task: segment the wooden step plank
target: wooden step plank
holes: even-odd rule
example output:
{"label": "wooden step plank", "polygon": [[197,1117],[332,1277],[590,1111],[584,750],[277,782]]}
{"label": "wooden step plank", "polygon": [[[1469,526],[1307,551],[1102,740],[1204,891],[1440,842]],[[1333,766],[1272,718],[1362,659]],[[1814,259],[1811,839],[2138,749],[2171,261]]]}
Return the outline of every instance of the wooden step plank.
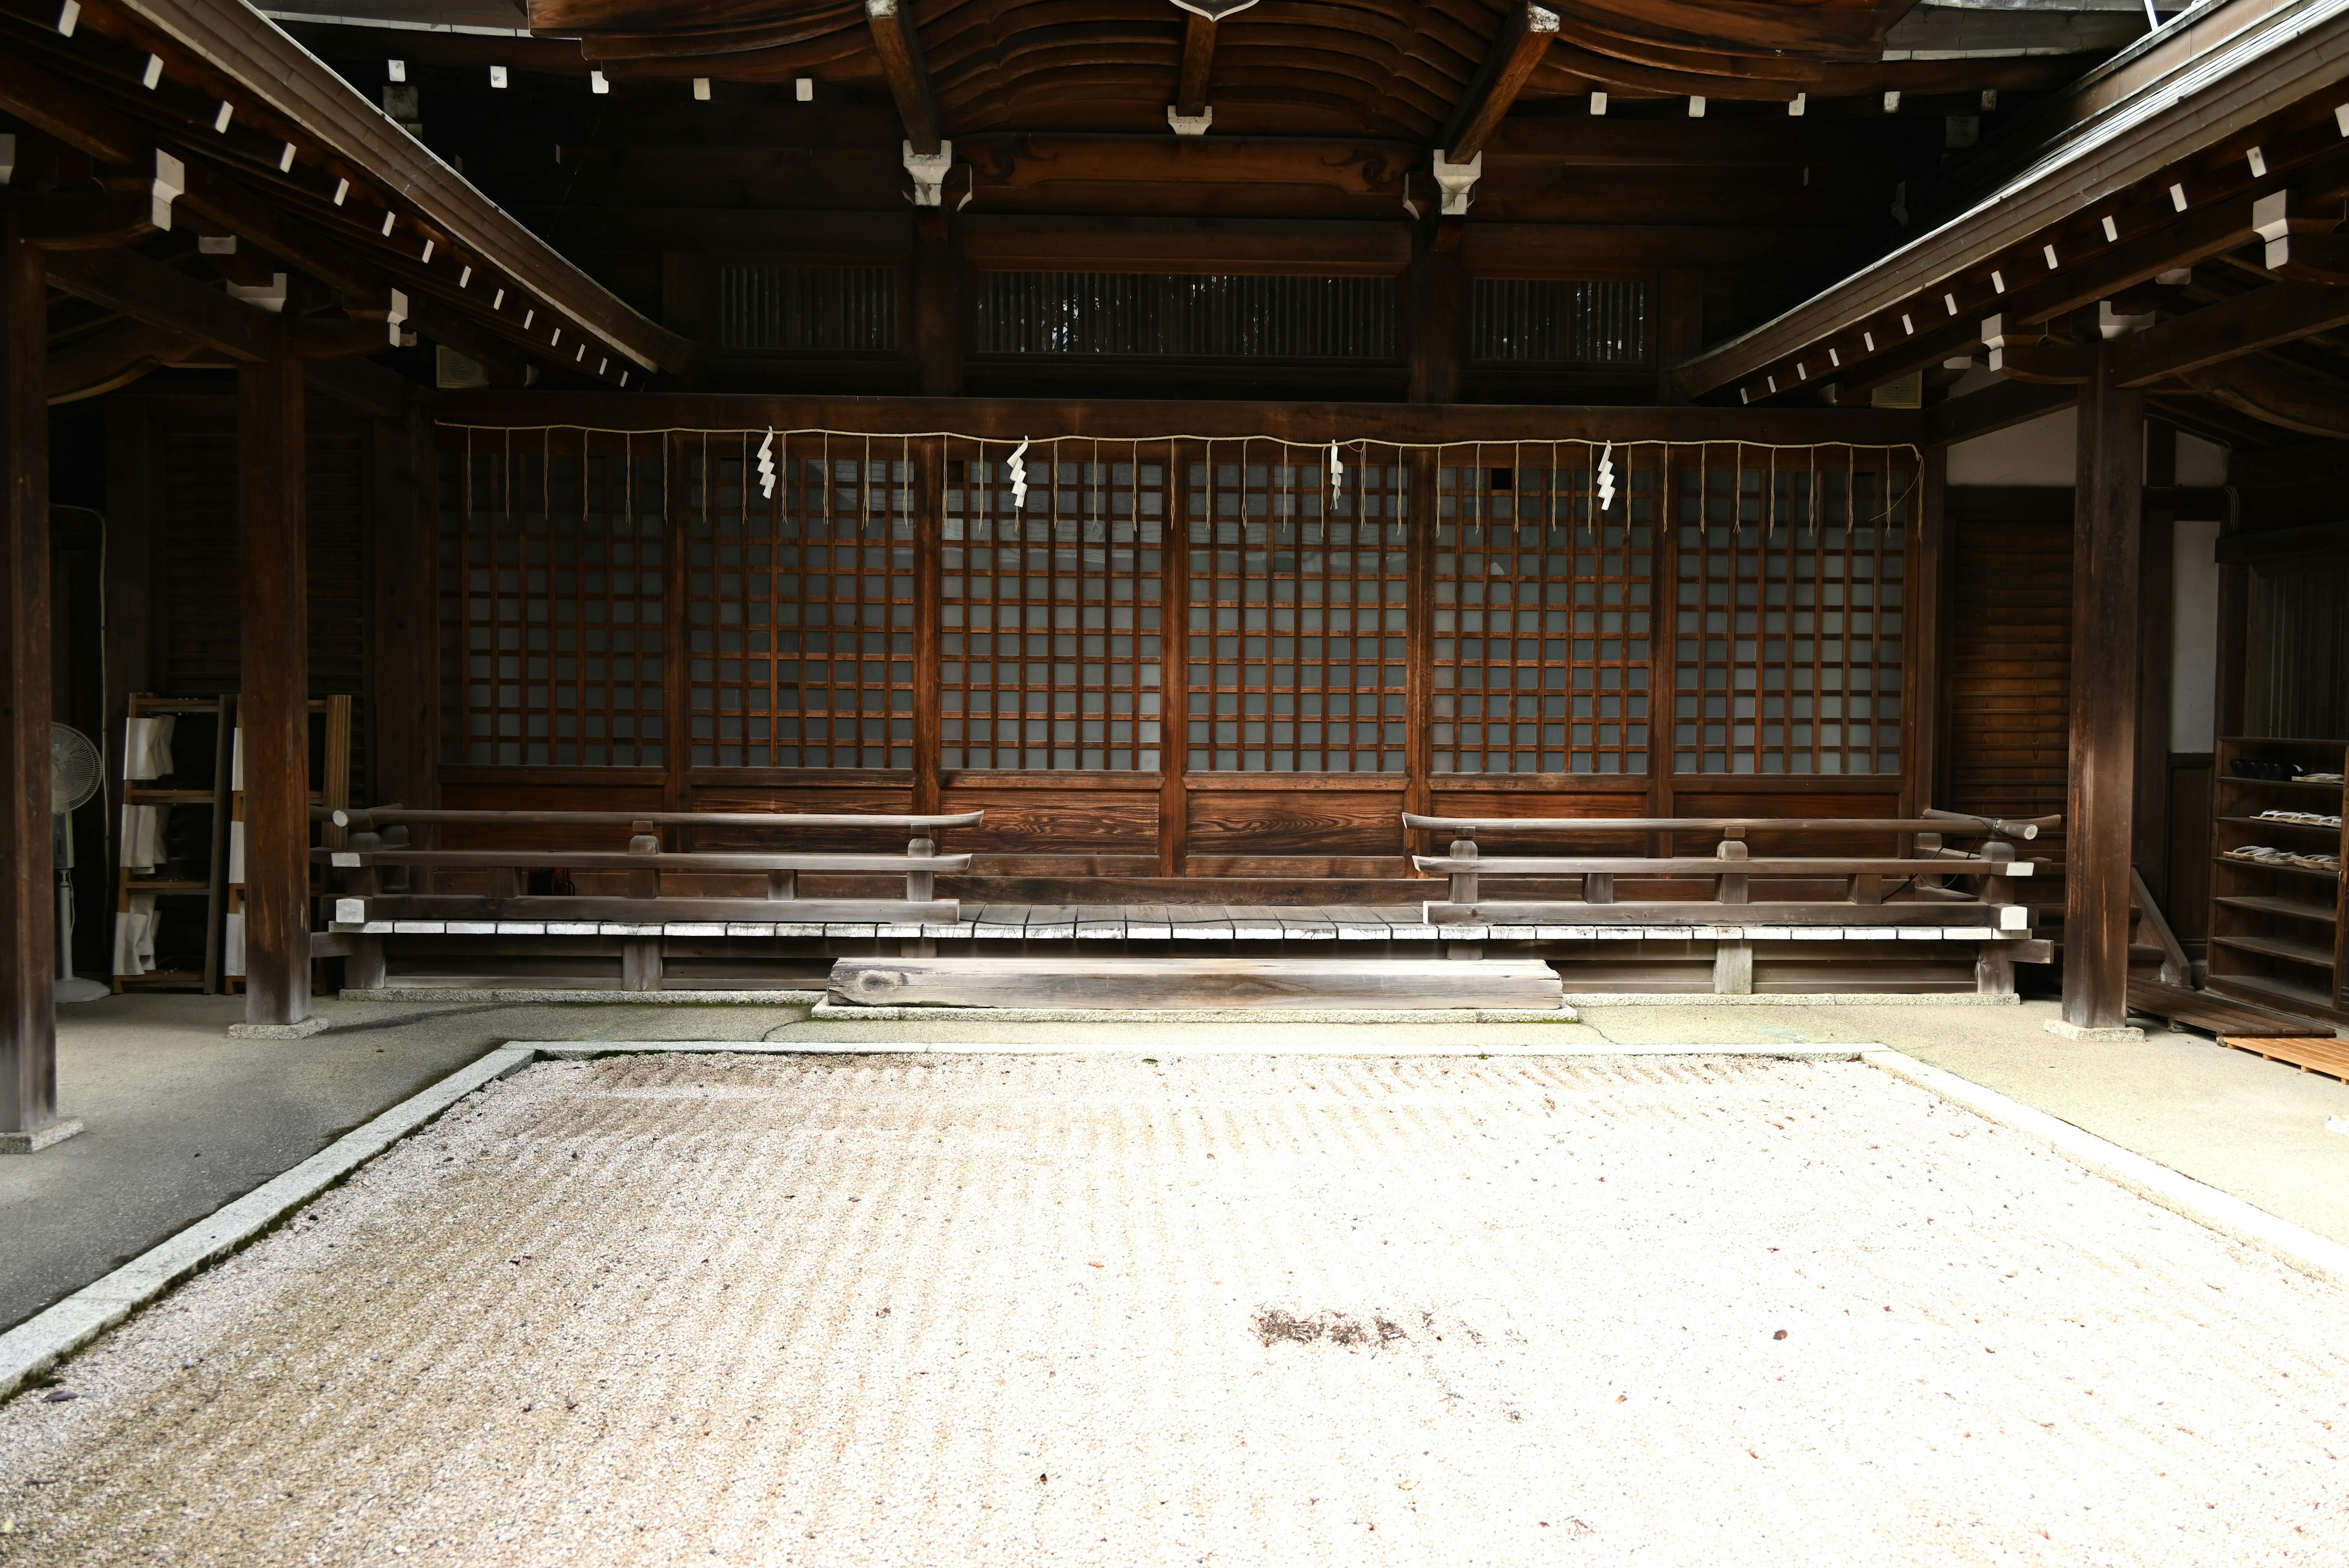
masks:
{"label": "wooden step plank", "polygon": [[1535,961],[1336,960],[1293,958],[1114,958],[1072,955],[1054,958],[950,959],[859,957],[838,960],[832,971],[829,989],[835,1001],[856,1004],[957,1007],[1238,1008],[1498,1008],[1555,1010],[1563,1005],[1563,985],[1549,966]]}
{"label": "wooden step plank", "polygon": [[361,905],[364,920],[497,920],[613,921],[640,923],[704,920],[808,924],[913,920],[952,923],[966,912],[954,898],[916,902],[895,899],[780,899],[676,896],[639,898],[590,895],[572,897],[528,895],[500,898],[469,895],[394,895],[343,896],[335,899],[336,924],[357,924],[343,914],[344,906]]}
{"label": "wooden step plank", "polygon": [[2237,999],[2146,980],[2131,979],[2127,989],[2127,1005],[2130,1011],[2207,1029],[2215,1033],[2251,1037],[2291,1037],[2309,1034],[2316,1026],[2309,1021]]}
{"label": "wooden step plank", "polygon": [[1127,911],[1121,907],[1109,905],[1086,905],[1076,909],[1076,936],[1081,940],[1126,940],[1128,930]]}

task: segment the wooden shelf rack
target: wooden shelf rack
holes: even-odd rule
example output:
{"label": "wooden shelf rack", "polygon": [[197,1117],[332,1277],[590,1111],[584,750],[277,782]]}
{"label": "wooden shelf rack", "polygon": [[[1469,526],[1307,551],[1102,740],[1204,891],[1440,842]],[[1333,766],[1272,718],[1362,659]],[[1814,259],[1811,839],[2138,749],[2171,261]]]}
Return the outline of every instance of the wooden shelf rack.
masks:
{"label": "wooden shelf rack", "polygon": [[[2213,796],[2215,859],[2210,923],[2209,989],[2227,996],[2315,1019],[2349,1023],[2343,940],[2343,879],[2337,864],[2349,846],[2342,823],[2349,793],[2339,778],[2349,760],[2349,744],[2340,741],[2237,738],[2218,741]],[[2332,868],[2248,860],[2232,852],[2251,845],[2336,859]],[[2247,777],[2235,765],[2239,759],[2254,763],[2298,764],[2303,773],[2334,774],[2333,781]],[[2274,809],[2330,816],[2330,823],[2300,823],[2261,815]]]}

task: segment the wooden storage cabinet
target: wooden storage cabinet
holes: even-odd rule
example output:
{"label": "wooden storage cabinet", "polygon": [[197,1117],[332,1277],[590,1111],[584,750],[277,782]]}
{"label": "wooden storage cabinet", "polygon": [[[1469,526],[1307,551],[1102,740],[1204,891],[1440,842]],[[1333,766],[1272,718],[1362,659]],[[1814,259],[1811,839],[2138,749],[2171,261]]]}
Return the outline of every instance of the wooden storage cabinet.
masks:
{"label": "wooden storage cabinet", "polygon": [[[2215,854],[2208,987],[2217,992],[2310,1016],[2349,1023],[2349,995],[2344,995],[2343,933],[2344,774],[2349,746],[2341,741],[2228,738],[2218,742],[2213,791]],[[2236,767],[2238,758],[2255,763],[2299,764],[2302,772],[2330,778],[2246,778]],[[2303,864],[2248,859],[2240,851],[2256,846],[2302,857]],[[2308,823],[2261,815],[2271,811],[2291,811],[2325,819]]]}

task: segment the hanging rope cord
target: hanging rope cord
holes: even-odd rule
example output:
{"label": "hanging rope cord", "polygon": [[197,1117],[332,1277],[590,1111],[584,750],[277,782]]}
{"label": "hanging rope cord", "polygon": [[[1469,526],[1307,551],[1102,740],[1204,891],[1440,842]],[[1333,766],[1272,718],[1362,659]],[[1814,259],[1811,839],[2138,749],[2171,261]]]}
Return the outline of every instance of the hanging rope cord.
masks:
{"label": "hanging rope cord", "polygon": [[[1395,453],[1470,452],[1481,464],[1483,449],[1493,444],[1516,448],[1579,444],[1594,448],[1608,443],[1625,454],[1642,448],[1704,450],[1719,443],[1735,448],[1742,464],[1746,452],[1768,453],[1774,478],[1777,452],[1807,453],[1816,475],[1818,452],[1841,448],[1847,454],[1847,472],[1856,477],[1859,452],[1883,453],[1888,464],[1895,452],[1909,455],[1908,483],[1898,495],[1889,495],[1881,511],[1848,524],[1866,528],[1894,517],[1915,493],[1922,478],[1921,450],[1911,443],[1878,443],[1834,441],[1770,443],[1702,438],[1685,441],[1650,439],[1608,441],[1607,438],[1568,438],[1547,443],[1537,439],[1501,442],[1471,440],[1418,442],[1358,436],[1304,441],[1266,435],[1217,437],[1176,433],[1133,439],[1136,442],[1203,443],[1212,478],[1215,444],[1239,441],[1244,454],[1257,441],[1273,442],[1286,451],[1327,454],[1333,446],[1353,451],[1358,463],[1366,465],[1374,448]],[[874,433],[814,427],[787,430],[761,426],[734,430],[679,427],[629,431],[573,425],[509,427],[442,421],[440,428],[465,431],[469,443],[474,432],[510,436],[520,431],[577,431],[583,435],[656,436],[740,434],[746,437],[773,435],[779,442],[801,436],[819,438],[827,444],[833,436],[867,442],[894,436],[906,442],[933,440],[975,444],[983,458],[988,444],[1008,444],[1002,440],[948,431]],[[1085,436],[1046,436],[1036,440],[1056,450],[1063,441],[1098,441]]]}

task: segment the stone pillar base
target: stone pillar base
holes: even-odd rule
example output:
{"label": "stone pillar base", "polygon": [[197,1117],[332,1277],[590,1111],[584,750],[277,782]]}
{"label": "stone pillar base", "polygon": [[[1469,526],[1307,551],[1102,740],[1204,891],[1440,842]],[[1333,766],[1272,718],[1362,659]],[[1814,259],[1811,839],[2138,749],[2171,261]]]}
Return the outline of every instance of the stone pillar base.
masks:
{"label": "stone pillar base", "polygon": [[30,1132],[0,1132],[0,1155],[37,1153],[85,1130],[83,1123],[78,1119],[61,1119],[42,1128]]}
{"label": "stone pillar base", "polygon": [[2047,1032],[2070,1040],[2090,1043],[2120,1043],[2141,1042],[2147,1037],[2142,1030],[2135,1026],[2100,1027],[2080,1025],[2060,1019],[2048,1021],[2044,1025]]}
{"label": "stone pillar base", "polygon": [[298,1023],[281,1024],[240,1023],[229,1025],[227,1032],[232,1038],[256,1039],[297,1039],[309,1037],[326,1031],[330,1026],[328,1021],[322,1017],[315,1015]]}

